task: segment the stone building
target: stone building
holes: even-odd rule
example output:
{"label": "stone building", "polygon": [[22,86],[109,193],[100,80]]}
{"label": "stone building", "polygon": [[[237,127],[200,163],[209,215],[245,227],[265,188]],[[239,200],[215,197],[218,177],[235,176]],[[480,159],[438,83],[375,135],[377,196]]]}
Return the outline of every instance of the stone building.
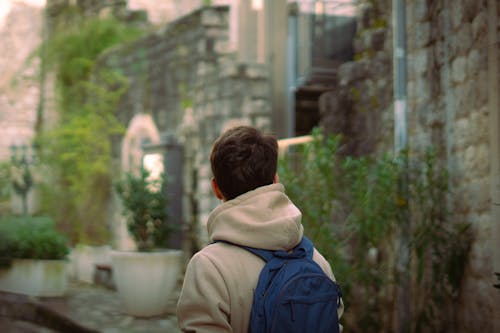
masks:
{"label": "stone building", "polygon": [[[329,132],[347,134],[348,154],[361,155],[394,150],[393,44],[394,28],[392,5],[389,0],[363,1],[354,7],[343,1],[238,0],[234,1],[161,1],[162,5],[129,0],[129,7],[148,10],[159,29],[133,43],[107,52],[99,61],[102,66],[119,69],[129,81],[130,88],[120,105],[120,120],[129,128],[122,140],[115,142],[114,156],[120,169],[129,170],[141,164],[149,149],[165,148],[165,167],[174,167],[181,161],[179,211],[186,226],[184,237],[203,232],[207,215],[218,202],[210,193],[208,156],[211,143],[224,128],[241,122],[276,132],[280,138],[305,134],[314,126],[321,125]],[[458,313],[460,332],[483,331],[500,331],[499,294],[491,285],[495,283],[493,272],[500,272],[500,141],[499,74],[500,6],[496,0],[412,0],[406,1],[407,117],[409,150],[418,155],[431,145],[437,148],[439,160],[449,171],[451,192],[447,202],[453,220],[471,222],[475,236],[460,302],[453,310]],[[30,140],[35,130],[40,92],[31,72],[36,70],[23,67],[20,83],[8,87],[5,80],[0,81],[0,158],[8,159],[8,145],[19,138]],[[90,1],[72,1],[84,6],[89,13],[104,15],[125,9],[126,1]],[[29,10],[36,25],[25,32],[33,44],[40,42],[41,13],[16,2],[16,11]],[[12,77],[9,54],[18,56],[18,69],[28,54],[18,52],[20,43],[0,55],[0,67]],[[183,159],[168,160],[170,147],[181,147]],[[4,23],[2,35],[13,36],[22,33],[20,24],[12,25],[8,33]],[[127,247],[121,228],[116,230],[116,246]],[[112,216],[115,225],[121,223],[117,213]],[[194,249],[206,240],[203,235]],[[44,90],[45,98],[52,97]]]}

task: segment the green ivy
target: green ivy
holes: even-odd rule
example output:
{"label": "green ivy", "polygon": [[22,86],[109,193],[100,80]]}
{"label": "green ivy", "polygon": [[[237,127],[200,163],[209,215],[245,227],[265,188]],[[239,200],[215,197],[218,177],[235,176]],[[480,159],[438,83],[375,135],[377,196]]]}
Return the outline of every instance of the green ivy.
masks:
{"label": "green ivy", "polygon": [[72,243],[82,243],[98,244],[107,242],[109,237],[107,217],[107,207],[112,188],[112,156],[111,147],[112,139],[124,132],[124,127],[117,118],[117,107],[121,98],[128,88],[128,82],[118,71],[98,67],[98,60],[101,55],[112,47],[135,39],[144,32],[139,29],[112,18],[87,20],[76,26],[66,27],[47,40],[40,49],[43,62],[56,75],[58,123],[39,137],[43,165],[47,166],[45,174],[48,181],[42,185],[43,206],[45,213],[53,217],[68,235]]}
{"label": "green ivy", "polygon": [[[459,291],[472,237],[469,224],[454,224],[447,221],[446,200],[447,190],[447,175],[439,166],[432,151],[421,157],[407,158],[405,153],[396,158],[389,155],[377,157],[342,157],[339,153],[341,141],[339,137],[324,135],[315,128],[312,142],[295,148],[281,161],[279,173],[290,197],[302,211],[305,232],[331,264],[336,277],[340,281],[347,310],[343,320],[347,331],[373,332],[392,331],[392,310],[395,306],[394,299],[398,276],[395,265],[398,255],[396,240],[405,217],[402,210],[408,210],[411,221],[411,239],[409,245],[413,255],[411,268],[414,317],[413,332],[431,332],[437,330],[439,325],[434,319],[443,316],[442,305],[453,300]],[[408,174],[408,194],[402,194],[399,189],[401,175]]]}

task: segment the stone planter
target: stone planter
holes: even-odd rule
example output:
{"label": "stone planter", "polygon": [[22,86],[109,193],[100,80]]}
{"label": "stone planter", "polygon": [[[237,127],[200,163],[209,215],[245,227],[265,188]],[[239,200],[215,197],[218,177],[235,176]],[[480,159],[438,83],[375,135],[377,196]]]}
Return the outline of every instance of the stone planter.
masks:
{"label": "stone planter", "polygon": [[138,317],[148,317],[160,315],[166,312],[172,292],[177,285],[177,281],[181,272],[182,260],[182,251],[178,250],[164,250],[166,251],[148,252],[136,252],[112,251],[111,258],[114,281],[122,304],[126,313]]}
{"label": "stone planter", "polygon": [[45,260],[23,259],[14,259],[10,268],[6,269],[0,269],[0,290],[9,292],[18,293],[39,297],[57,297],[64,296],[67,290],[67,270],[68,262],[65,260]]}

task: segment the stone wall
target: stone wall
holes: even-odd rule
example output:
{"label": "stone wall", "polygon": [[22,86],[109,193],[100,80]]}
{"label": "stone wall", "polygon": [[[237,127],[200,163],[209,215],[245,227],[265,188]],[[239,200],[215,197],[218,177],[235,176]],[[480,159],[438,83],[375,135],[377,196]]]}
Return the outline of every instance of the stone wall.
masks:
{"label": "stone wall", "polygon": [[[184,145],[184,176],[184,219],[190,225],[199,225],[203,235],[208,214],[217,205],[217,201],[211,193],[210,186],[211,173],[209,163],[209,154],[212,143],[224,128],[230,125],[239,123],[252,124],[264,130],[270,130],[271,126],[270,89],[266,66],[260,64],[238,63],[234,53],[229,52],[228,7],[205,7],[175,21],[158,31],[127,45],[122,46],[107,53],[100,61],[100,65],[114,69],[127,78],[129,88],[119,107],[119,117],[126,126],[136,114],[151,114],[160,133],[172,136]],[[116,160],[122,159],[121,143],[116,141],[114,150]]]}
{"label": "stone wall", "polygon": [[355,61],[347,62],[339,66],[337,73],[337,80],[335,88],[320,97],[320,107],[321,125],[327,132],[341,134],[345,137],[345,141],[342,153],[357,156],[375,152],[387,151],[391,145],[393,127],[392,112],[392,67],[391,50],[392,36],[389,28],[390,20],[377,8],[388,8],[380,2],[379,7],[375,8],[371,5],[363,5],[359,7],[359,16],[357,24],[356,38],[354,42]]}
{"label": "stone wall", "polygon": [[[479,128],[486,128],[488,94],[487,63],[487,10],[485,1],[460,1],[449,7],[441,1],[430,5],[423,5],[415,1],[408,5],[408,71],[409,75],[408,90],[408,103],[410,118],[410,135],[414,143],[418,143],[417,149],[432,144],[442,147],[445,154],[450,160],[447,165],[457,172],[469,173],[475,168],[462,169],[459,152],[464,152],[469,147],[475,150],[488,141],[488,131],[480,131]],[[486,174],[487,169],[470,176],[480,178]],[[488,147],[484,147],[478,150],[486,151]]]}
{"label": "stone wall", "polygon": [[[498,134],[494,133],[492,121],[498,122],[498,66],[499,6],[492,8],[493,1],[445,1],[413,1],[406,1],[407,24],[406,28],[408,76],[408,134],[410,154],[421,154],[432,145],[437,151],[439,161],[450,173],[449,218],[455,222],[468,222],[472,224],[475,237],[459,304],[453,310],[457,315],[459,332],[492,332],[500,327],[499,294],[492,286],[495,279],[493,272],[499,270],[500,230],[493,200],[494,192],[490,187],[499,171],[492,168],[498,160]],[[321,98],[322,126],[329,131],[349,135],[346,154],[392,151],[394,144],[392,93],[392,35],[390,3],[377,3],[377,7],[365,6],[358,19],[358,34],[355,42],[356,60],[339,67],[337,92],[324,94]],[[494,29],[488,28],[488,17],[493,15]],[[488,41],[489,34],[495,36]],[[491,89],[492,83],[497,90]]]}
{"label": "stone wall", "polygon": [[[492,214],[492,200],[489,183],[493,182],[491,168],[491,156],[497,154],[493,148],[499,143],[491,142],[489,132],[492,113],[499,112],[498,107],[492,108],[488,105],[489,95],[488,61],[488,17],[490,9],[486,1],[438,1],[432,2],[410,1],[407,8],[408,64],[408,94],[409,136],[412,149],[420,151],[431,144],[441,149],[441,158],[450,174],[450,196],[448,204],[452,221],[472,223],[475,236],[460,302],[456,309],[460,322],[458,326],[460,332],[480,331],[491,332],[500,326],[500,316],[498,311],[499,297],[498,292],[492,288],[493,272],[500,269],[496,254],[500,249],[498,218]],[[497,23],[495,34],[499,36]],[[497,22],[499,13],[494,13]]]}

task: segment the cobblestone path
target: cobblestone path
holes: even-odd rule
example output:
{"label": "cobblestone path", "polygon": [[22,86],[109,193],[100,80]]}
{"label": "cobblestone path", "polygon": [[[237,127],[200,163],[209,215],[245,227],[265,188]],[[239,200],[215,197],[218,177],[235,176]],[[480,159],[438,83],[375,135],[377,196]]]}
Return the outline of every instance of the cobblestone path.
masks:
{"label": "cobblestone path", "polygon": [[119,298],[116,291],[97,285],[92,285],[72,282],[70,285],[67,296],[61,299],[41,299],[42,303],[63,314],[82,325],[96,330],[103,333],[158,333],[162,332],[173,333],[180,333],[175,314],[175,306],[178,293],[172,297],[168,311],[165,315],[146,319],[136,318],[123,313]]}

